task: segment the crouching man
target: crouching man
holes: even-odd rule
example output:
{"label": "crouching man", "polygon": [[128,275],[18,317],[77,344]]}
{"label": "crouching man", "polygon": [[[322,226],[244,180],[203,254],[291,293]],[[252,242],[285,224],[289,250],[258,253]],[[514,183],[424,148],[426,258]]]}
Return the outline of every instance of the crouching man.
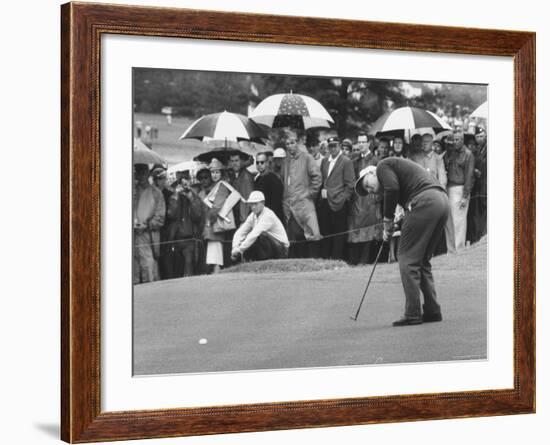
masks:
{"label": "crouching man", "polygon": [[252,211],[243,223],[234,234],[232,245],[232,259],[236,260],[241,254],[247,259],[257,261],[261,260],[287,258],[288,254],[289,241],[282,223],[271,209],[265,207],[265,197],[263,193],[259,191],[252,191],[247,202],[250,206]]}

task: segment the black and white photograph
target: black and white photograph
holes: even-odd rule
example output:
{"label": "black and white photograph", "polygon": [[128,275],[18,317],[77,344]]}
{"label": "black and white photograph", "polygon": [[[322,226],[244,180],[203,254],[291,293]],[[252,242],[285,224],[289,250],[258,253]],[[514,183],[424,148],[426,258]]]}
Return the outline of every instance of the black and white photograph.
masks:
{"label": "black and white photograph", "polygon": [[452,362],[487,359],[487,241],[488,85],[482,84],[368,78],[330,77],[133,67],[132,76],[133,205],[127,228],[133,232],[133,376],[148,376],[178,374]]}

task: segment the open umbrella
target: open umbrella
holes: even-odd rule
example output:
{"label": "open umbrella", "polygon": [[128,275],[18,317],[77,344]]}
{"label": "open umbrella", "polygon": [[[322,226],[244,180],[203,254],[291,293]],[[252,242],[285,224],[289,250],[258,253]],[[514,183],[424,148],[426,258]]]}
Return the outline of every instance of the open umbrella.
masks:
{"label": "open umbrella", "polygon": [[180,139],[197,139],[199,140],[210,139],[226,141],[249,141],[260,142],[268,137],[263,130],[253,121],[243,115],[224,111],[225,112],[205,115],[200,118],[191,124],[189,128],[183,133]]}
{"label": "open umbrella", "polygon": [[133,154],[133,164],[160,164],[165,165],[166,163],[163,158],[151,149],[150,149],[139,139],[134,139]]}
{"label": "open umbrella", "polygon": [[409,136],[415,130],[426,129],[430,129],[435,133],[442,131],[451,129],[452,128],[435,114],[429,111],[419,108],[406,106],[386,113],[379,118],[370,128],[369,133],[373,135],[400,135]]}
{"label": "open umbrella", "polygon": [[248,116],[256,122],[265,125],[271,128],[290,127],[306,130],[310,128],[320,127],[329,128],[330,124],[334,122],[332,118],[325,108],[316,100],[308,96],[291,93],[287,94],[276,94],[268,97],[261,102]]}
{"label": "open umbrella", "polygon": [[476,118],[480,118],[487,119],[488,117],[488,102],[486,101],[482,104],[472,112],[470,116]]}
{"label": "open umbrella", "polygon": [[230,147],[221,146],[219,147],[215,147],[209,150],[194,157],[193,160],[199,162],[203,163],[208,164],[215,158],[222,162],[223,164],[227,164],[231,155],[238,154],[243,160],[247,160],[251,158],[251,155],[246,153],[242,150]]}

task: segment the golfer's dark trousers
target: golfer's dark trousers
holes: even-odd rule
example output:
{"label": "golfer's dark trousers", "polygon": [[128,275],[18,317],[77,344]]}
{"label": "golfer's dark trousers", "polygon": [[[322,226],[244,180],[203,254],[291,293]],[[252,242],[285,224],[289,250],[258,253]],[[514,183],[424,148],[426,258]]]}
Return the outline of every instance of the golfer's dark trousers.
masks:
{"label": "golfer's dark trousers", "polygon": [[255,261],[260,261],[270,259],[280,259],[288,257],[288,248],[272,236],[266,233],[262,233],[244,254],[245,259]]}
{"label": "golfer's dark trousers", "polygon": [[420,318],[422,314],[420,291],[424,297],[424,313],[429,314],[439,314],[441,310],[437,300],[430,261],[437,245],[444,232],[446,221],[449,214],[449,205],[446,193],[442,190],[434,188],[423,191],[413,198],[410,203],[410,210],[405,216],[403,220],[398,251],[398,256],[401,278],[406,298],[405,317],[410,318]]}
{"label": "golfer's dark trousers", "polygon": [[348,224],[347,217],[347,205],[344,205],[341,210],[335,211],[331,209],[327,199],[321,199],[317,208],[320,232],[323,237],[321,241],[321,258],[344,259],[344,253],[347,236]]}

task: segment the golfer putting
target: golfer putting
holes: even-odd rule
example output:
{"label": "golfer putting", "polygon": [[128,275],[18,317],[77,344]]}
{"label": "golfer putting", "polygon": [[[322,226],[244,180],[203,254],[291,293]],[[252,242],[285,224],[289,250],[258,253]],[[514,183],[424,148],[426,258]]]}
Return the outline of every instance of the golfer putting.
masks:
{"label": "golfer putting", "polygon": [[[394,217],[397,204],[401,205],[406,211],[402,222],[398,253],[398,261],[401,279],[405,295],[405,312],[402,318],[393,322],[393,326],[417,325],[426,322],[437,322],[442,320],[441,308],[437,300],[430,260],[443,232],[449,212],[449,206],[446,190],[423,168],[410,160],[394,157],[383,159],[377,166],[369,166],[361,171],[355,186],[356,192],[362,196],[371,193],[381,193],[383,197],[383,207],[384,241],[388,241],[394,232]],[[421,306],[420,291],[424,297],[424,304]]]}

